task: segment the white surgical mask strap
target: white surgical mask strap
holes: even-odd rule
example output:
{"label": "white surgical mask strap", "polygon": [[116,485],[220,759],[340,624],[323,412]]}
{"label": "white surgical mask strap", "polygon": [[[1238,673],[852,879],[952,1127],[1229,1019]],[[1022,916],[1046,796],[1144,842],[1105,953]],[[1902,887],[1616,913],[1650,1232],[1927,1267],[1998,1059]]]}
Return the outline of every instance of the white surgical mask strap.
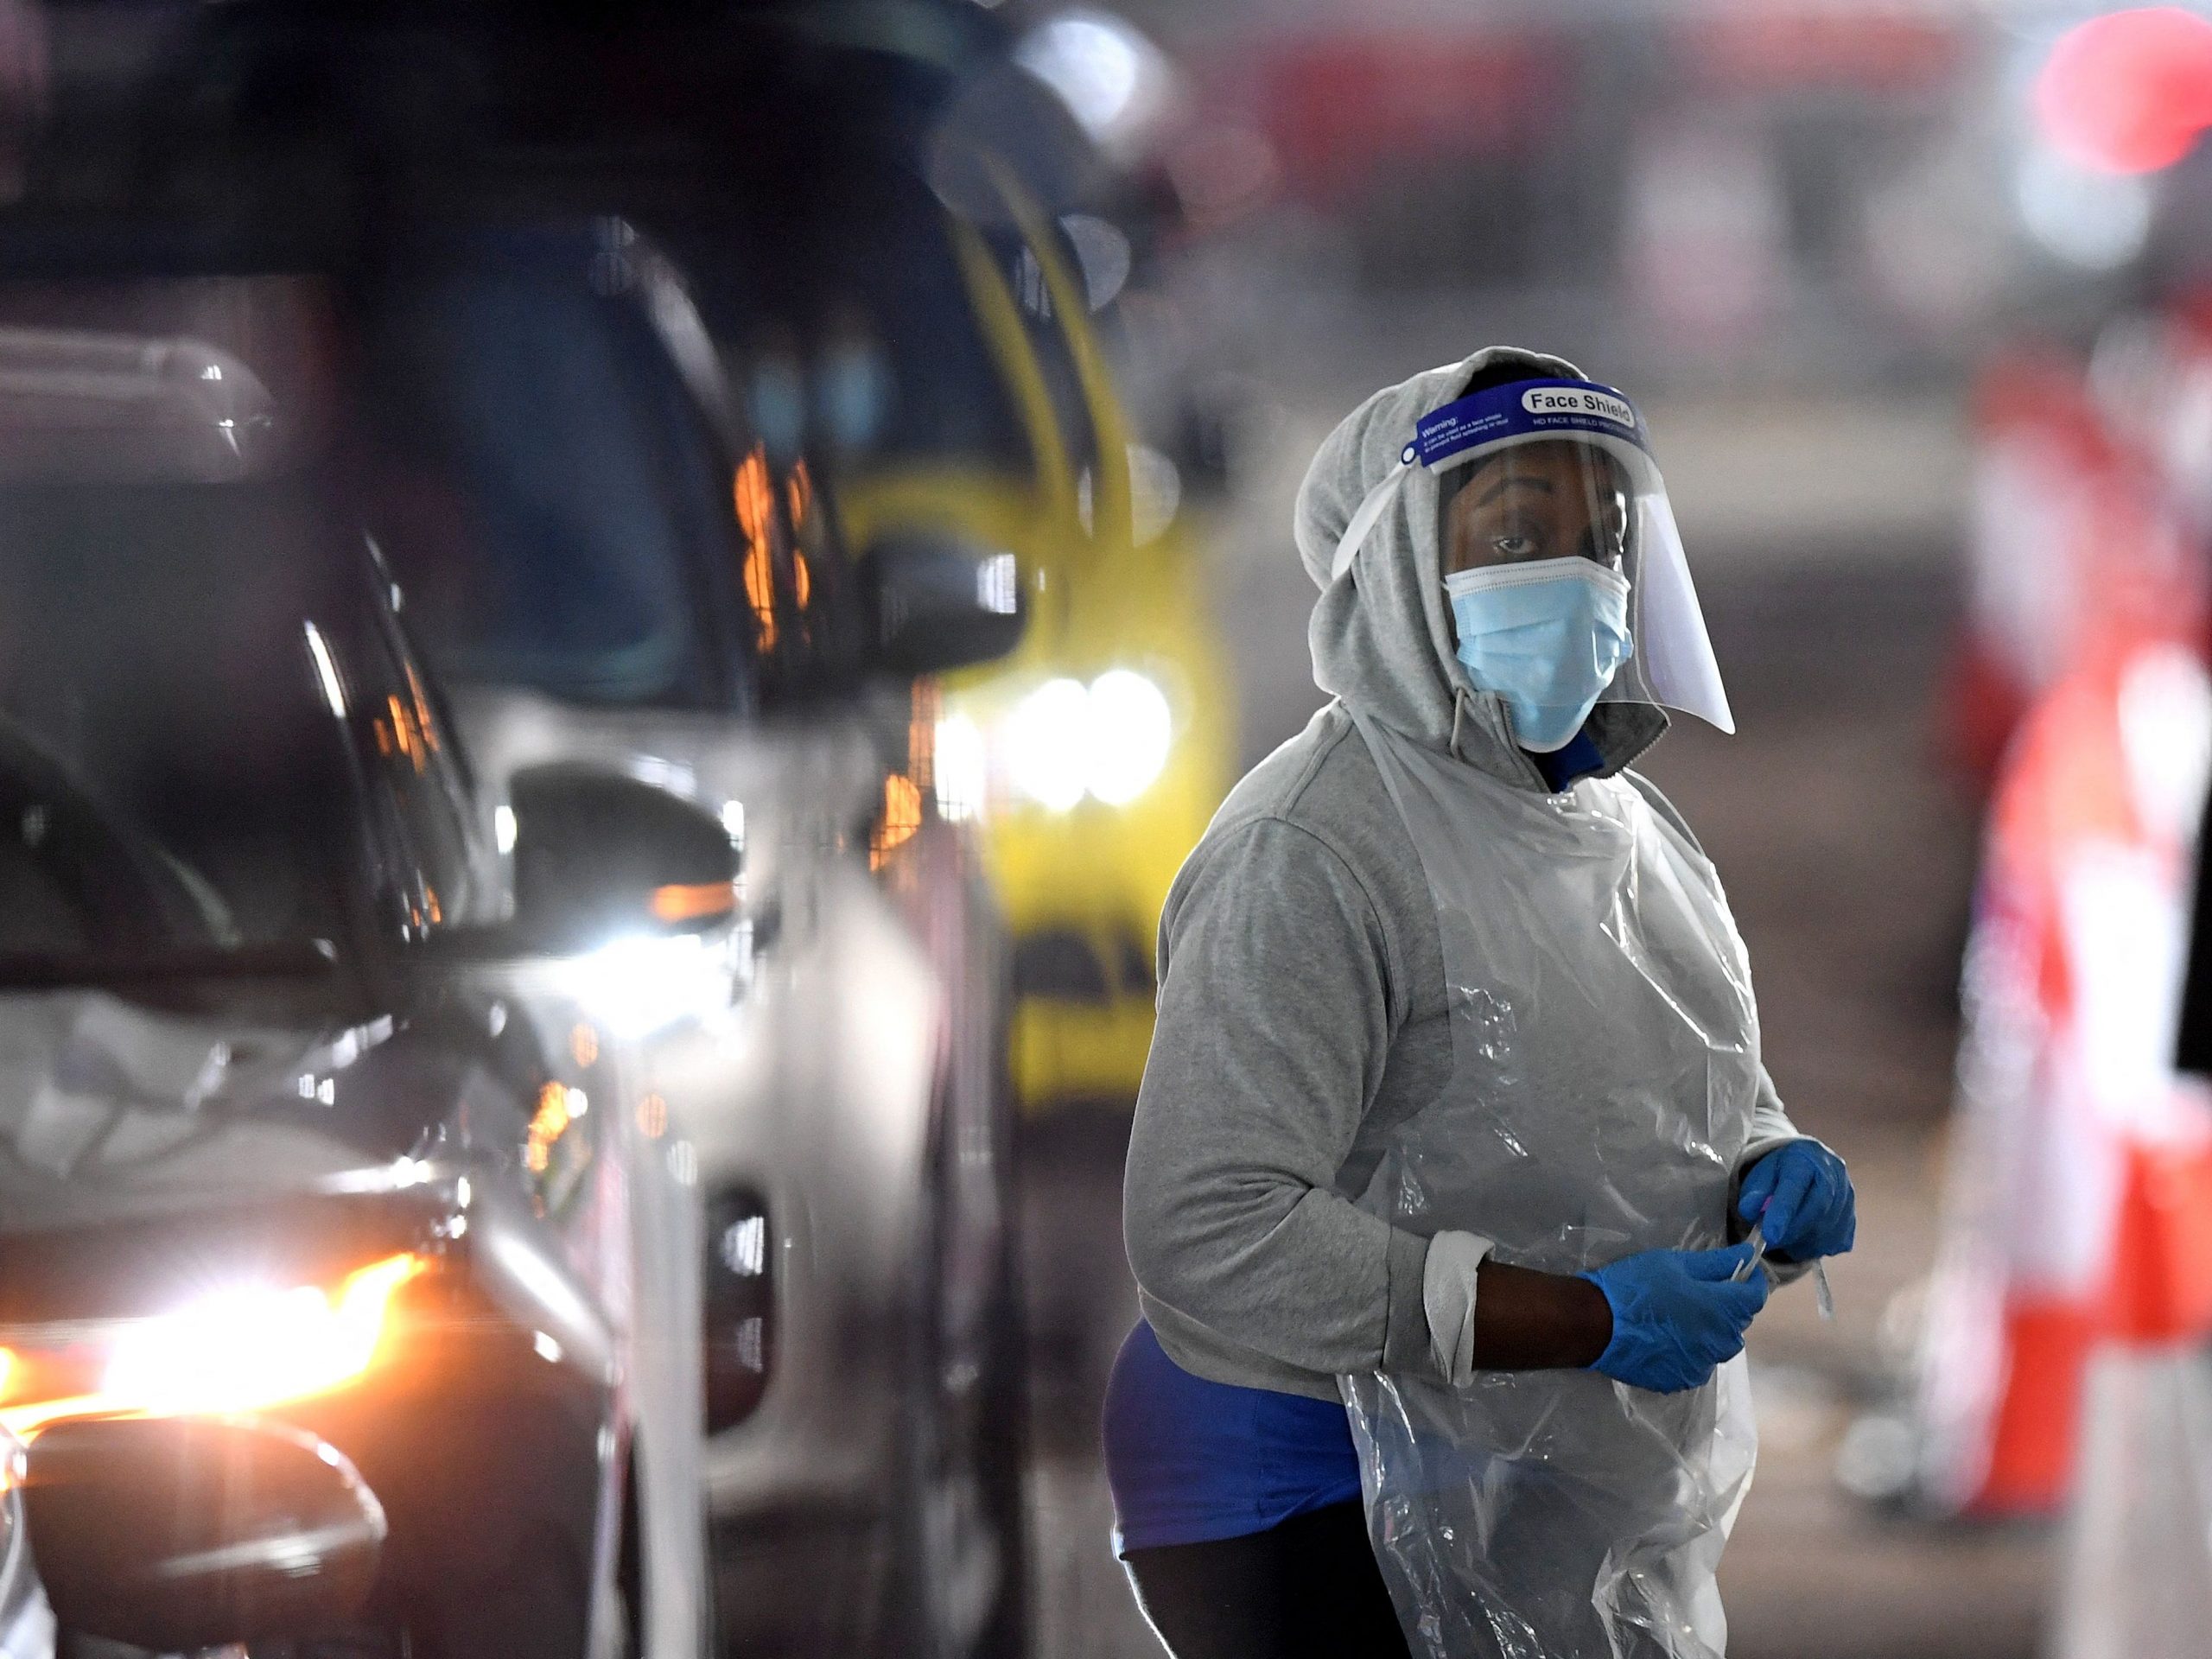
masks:
{"label": "white surgical mask strap", "polygon": [[1368,494],[1357,509],[1338,544],[1331,566],[1331,582],[1342,578],[1385,511],[1408,469],[1408,463],[1402,459]]}

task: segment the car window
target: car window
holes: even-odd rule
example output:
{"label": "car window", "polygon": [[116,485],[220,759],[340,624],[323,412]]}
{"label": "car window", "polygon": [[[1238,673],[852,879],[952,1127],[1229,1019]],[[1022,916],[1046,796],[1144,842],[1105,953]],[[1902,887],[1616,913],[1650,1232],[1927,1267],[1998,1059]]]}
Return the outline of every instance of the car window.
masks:
{"label": "car window", "polygon": [[0,954],[119,953],[180,944],[214,945],[231,942],[227,912],[217,896],[106,814],[33,735],[12,721],[0,718]]}
{"label": "car window", "polygon": [[387,614],[392,584],[376,567],[363,510],[356,401],[339,376],[337,312],[313,282],[257,278],[88,285],[58,294],[0,286],[0,888],[15,898],[18,948],[109,950],[328,941],[350,950],[441,925],[471,894],[466,787],[431,689]]}
{"label": "car window", "polygon": [[534,688],[565,700],[613,706],[747,707],[753,693],[742,661],[731,659],[715,576],[737,556],[730,482],[716,442],[635,293],[592,278],[599,254],[584,231],[518,234],[477,245],[396,288],[372,320],[370,359],[378,376],[377,429],[388,454],[376,492],[379,543],[416,606],[418,635],[435,664],[452,679]]}
{"label": "car window", "polygon": [[26,789],[34,757],[98,812],[156,849],[219,902],[221,930],[247,942],[353,937],[367,906],[346,729],[318,684],[315,640],[322,639],[342,683],[346,629],[314,588],[313,565],[332,553],[314,489],[290,484],[10,486],[0,496],[0,707],[20,745],[16,785]]}
{"label": "car window", "polygon": [[364,626],[358,656],[368,739],[361,757],[370,809],[382,822],[372,844],[385,854],[383,883],[406,912],[410,927],[428,928],[470,917],[482,897],[475,889],[473,854],[474,810],[467,790],[467,769],[428,673],[414,653],[391,601],[400,591],[380,565],[364,563]]}
{"label": "car window", "polygon": [[[790,384],[796,428],[844,474],[950,463],[1027,477],[1038,462],[996,346],[979,315],[961,240],[961,227],[918,176],[866,156],[834,162],[798,188],[774,180],[745,228],[745,238],[783,251],[784,257],[760,264],[743,305],[721,307],[716,322],[739,337],[749,362]],[[755,416],[772,445],[779,385],[753,387]]]}

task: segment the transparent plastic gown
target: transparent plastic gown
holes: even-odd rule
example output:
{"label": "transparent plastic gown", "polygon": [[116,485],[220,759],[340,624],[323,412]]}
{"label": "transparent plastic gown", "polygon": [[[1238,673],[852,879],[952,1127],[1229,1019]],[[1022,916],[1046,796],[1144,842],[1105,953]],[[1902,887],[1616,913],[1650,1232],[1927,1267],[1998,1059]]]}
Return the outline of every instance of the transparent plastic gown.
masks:
{"label": "transparent plastic gown", "polygon": [[[1424,1234],[1459,1229],[1493,1241],[1495,1260],[1552,1272],[1575,1273],[1643,1249],[1724,1245],[1733,1173],[1748,1141],[1761,1079],[1757,1018],[1745,951],[1712,865],[1628,780],[1592,779],[1551,798],[1508,785],[1363,717],[1358,722],[1418,851],[1437,906],[1450,1009],[1454,1071],[1444,1094],[1400,1128],[1363,1201],[1397,1225]],[[1374,1544],[1416,1654],[1443,1659],[1702,1659],[1726,1647],[1715,1568],[1753,1471],[1756,1436],[1745,1361],[1739,1355],[1701,1389],[1669,1396],[1633,1389],[1591,1371],[1482,1372],[1463,1390],[1413,1376],[1373,1374],[1342,1379],[1360,1453]]]}

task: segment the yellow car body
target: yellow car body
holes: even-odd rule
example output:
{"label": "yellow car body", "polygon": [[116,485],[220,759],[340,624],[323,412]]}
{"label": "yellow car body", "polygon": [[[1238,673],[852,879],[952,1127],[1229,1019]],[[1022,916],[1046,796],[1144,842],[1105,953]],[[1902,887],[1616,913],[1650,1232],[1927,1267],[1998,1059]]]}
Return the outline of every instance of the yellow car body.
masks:
{"label": "yellow car body", "polygon": [[[1160,517],[1135,499],[1129,432],[1076,273],[1043,217],[1007,174],[996,178],[1030,267],[1032,304],[1025,312],[1003,252],[966,221],[949,221],[973,314],[1022,428],[1033,464],[1027,472],[959,461],[884,466],[842,480],[838,506],[849,546],[865,547],[888,532],[938,531],[1014,552],[1024,574],[1028,623],[1019,648],[1000,662],[946,679],[936,715],[935,776],[919,779],[950,816],[977,818],[988,869],[1014,940],[1014,994],[1008,1050],[1012,1084],[1024,1111],[1033,1115],[1078,1102],[1128,1108],[1141,1080],[1154,1026],[1154,939],[1174,872],[1204,830],[1227,785],[1233,741],[1224,664],[1206,589],[1202,538],[1190,515]],[[1141,676],[1166,702],[1166,752],[1150,779],[1131,792],[1149,757],[1139,754],[1114,787],[1046,801],[1024,785],[1021,728],[1116,674]],[[1089,731],[1046,722],[1025,734],[1029,747],[1126,741],[1111,727]]]}

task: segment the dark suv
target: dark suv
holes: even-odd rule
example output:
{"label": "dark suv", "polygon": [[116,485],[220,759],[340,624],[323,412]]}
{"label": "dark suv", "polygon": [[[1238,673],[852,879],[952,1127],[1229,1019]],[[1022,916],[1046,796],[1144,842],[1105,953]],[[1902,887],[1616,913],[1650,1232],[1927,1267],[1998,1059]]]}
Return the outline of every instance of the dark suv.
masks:
{"label": "dark suv", "polygon": [[650,1096],[651,1049],[606,1014],[597,951],[664,952],[738,982],[737,848],[721,816],[674,791],[607,768],[540,766],[484,793],[378,540],[393,453],[357,367],[355,314],[328,283],[292,276],[0,284],[0,1422],[23,1443],[27,1529],[68,1651],[92,1637],[165,1653],[265,1636],[314,1653],[533,1656],[702,1651],[707,1641],[700,1493],[697,1154]]}

